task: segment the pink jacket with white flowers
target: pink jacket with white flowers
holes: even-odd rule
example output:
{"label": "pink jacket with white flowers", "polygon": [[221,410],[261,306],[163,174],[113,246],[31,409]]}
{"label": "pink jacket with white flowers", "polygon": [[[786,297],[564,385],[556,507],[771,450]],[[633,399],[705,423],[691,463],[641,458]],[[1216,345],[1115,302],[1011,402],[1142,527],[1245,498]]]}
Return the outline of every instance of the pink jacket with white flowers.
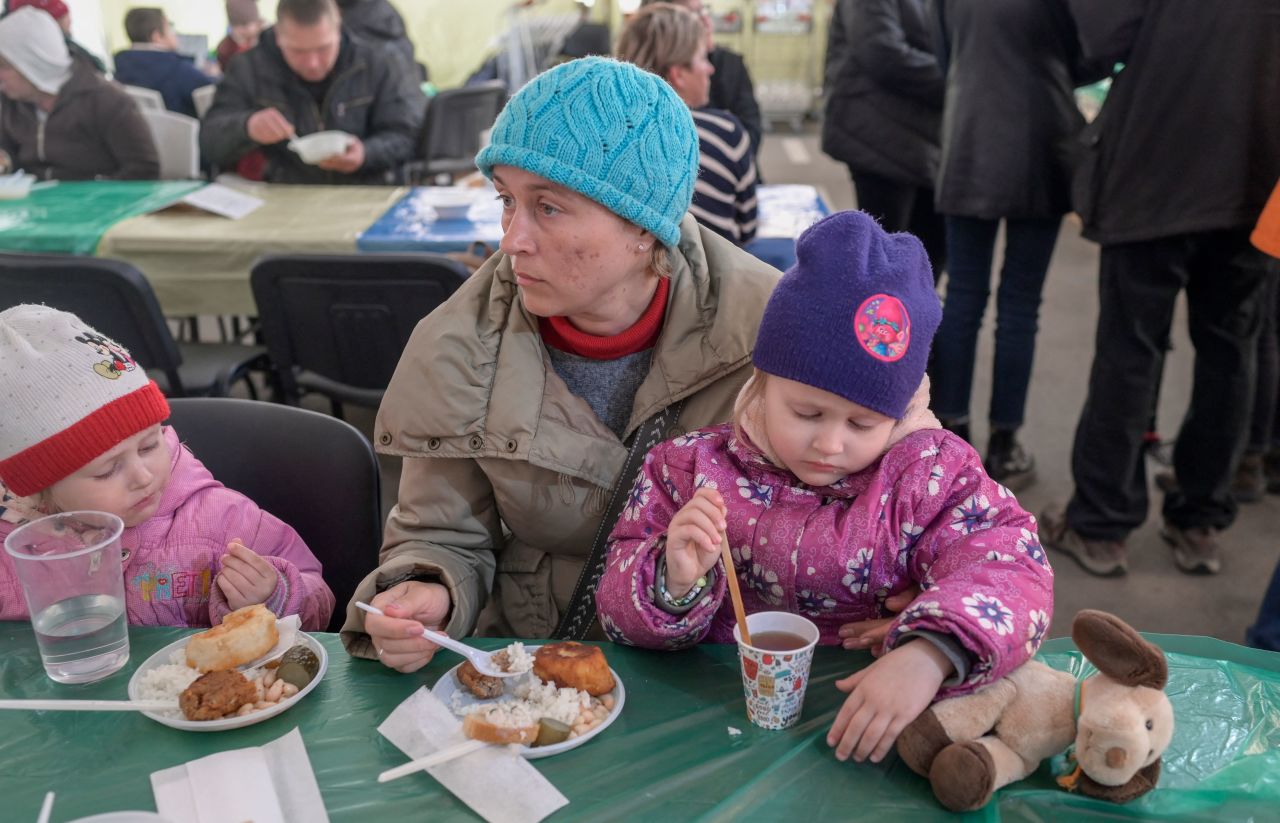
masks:
{"label": "pink jacket with white flowers", "polygon": [[[138,526],[126,528],[122,535],[127,620],[132,625],[207,627],[221,622],[230,609],[215,580],[228,544],[235,537],[267,559],[277,569],[278,585],[265,605],[279,616],[300,614],[304,630],[324,630],[330,618],[336,600],[321,575],[321,565],[293,528],[263,510],[244,495],[224,487],[182,443],[172,427],[164,427],[164,438],[171,452],[172,472],[156,514]],[[10,555],[0,550],[0,620],[27,619],[27,608]],[[0,541],[18,525],[0,518]]]}
{"label": "pink jacket with white flowers", "polygon": [[732,642],[733,612],[720,574],[712,593],[679,618],[654,605],[656,563],[664,553],[667,524],[699,486],[718,488],[727,506],[727,533],[747,611],[781,610],[804,614],[818,625],[822,644],[838,644],[837,629],[844,623],[886,616],[883,600],[917,583],[923,592],[892,624],[885,648],[893,648],[907,632],[922,631],[951,635],[969,652],[972,662],[966,681],[945,691],[953,695],[1001,677],[1034,655],[1048,627],[1052,608],[1052,572],[1038,539],[1035,519],[1021,508],[1009,492],[986,475],[974,449],[955,435],[934,428],[908,434],[873,465],[826,488],[811,487],[771,463],[749,440],[736,438],[729,424],[689,433],[652,449],[611,538],[608,563],[597,592],[599,615],[606,633],[617,642],[652,648],[679,648],[703,641]]}

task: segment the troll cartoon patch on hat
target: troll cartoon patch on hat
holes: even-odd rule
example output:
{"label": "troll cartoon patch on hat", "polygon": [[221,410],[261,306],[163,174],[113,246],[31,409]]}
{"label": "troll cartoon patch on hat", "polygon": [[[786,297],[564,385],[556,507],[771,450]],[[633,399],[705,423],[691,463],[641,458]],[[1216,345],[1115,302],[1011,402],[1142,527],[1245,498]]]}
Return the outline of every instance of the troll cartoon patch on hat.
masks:
{"label": "troll cartoon patch on hat", "polygon": [[854,323],[858,341],[867,353],[879,360],[886,362],[895,362],[904,356],[910,345],[910,318],[904,305],[899,299],[885,294],[875,294],[864,301],[854,314]]}

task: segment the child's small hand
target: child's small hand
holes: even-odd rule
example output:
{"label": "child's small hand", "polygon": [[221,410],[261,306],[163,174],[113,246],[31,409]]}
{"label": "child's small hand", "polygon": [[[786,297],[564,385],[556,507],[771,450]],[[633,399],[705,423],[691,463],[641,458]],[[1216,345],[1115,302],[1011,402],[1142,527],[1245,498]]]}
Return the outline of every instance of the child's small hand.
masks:
{"label": "child's small hand", "polygon": [[860,763],[868,758],[878,763],[886,756],[902,730],[929,706],[941,685],[954,668],[944,653],[928,640],[913,640],[895,648],[866,668],[836,683],[838,689],[849,693],[827,737],[827,744],[835,748],[837,759],[846,760],[851,756]]}
{"label": "child's small hand", "polygon": [[215,580],[233,610],[249,605],[265,603],[275,590],[278,580],[277,571],[267,560],[246,546],[237,537],[228,546],[228,553],[221,557],[222,568]]}
{"label": "child's small hand", "polygon": [[718,491],[704,486],[698,489],[693,496],[673,517],[667,531],[666,552],[666,587],[671,596],[679,597],[688,592],[699,578],[714,566],[720,554],[720,532],[726,528],[726,509],[722,498]]}

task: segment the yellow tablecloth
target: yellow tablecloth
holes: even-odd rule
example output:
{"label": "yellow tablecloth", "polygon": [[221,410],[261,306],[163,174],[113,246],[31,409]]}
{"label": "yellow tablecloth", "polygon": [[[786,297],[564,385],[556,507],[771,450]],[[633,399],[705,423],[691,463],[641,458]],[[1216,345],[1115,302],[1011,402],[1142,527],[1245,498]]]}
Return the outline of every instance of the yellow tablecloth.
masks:
{"label": "yellow tablecloth", "polygon": [[232,220],[203,212],[170,210],[127,219],[110,228],[99,243],[97,256],[124,259],[139,268],[152,283],[165,315],[257,314],[248,276],[255,259],[268,253],[355,253],[357,236],[402,197],[408,189],[398,187],[262,185],[249,192],[265,201],[264,205],[243,219]]}

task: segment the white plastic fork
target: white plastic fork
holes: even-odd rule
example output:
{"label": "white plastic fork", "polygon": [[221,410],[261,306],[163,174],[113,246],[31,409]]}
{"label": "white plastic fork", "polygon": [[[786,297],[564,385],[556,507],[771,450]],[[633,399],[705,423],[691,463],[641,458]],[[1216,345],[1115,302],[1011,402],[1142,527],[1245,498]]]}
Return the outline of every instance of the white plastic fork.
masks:
{"label": "white plastic fork", "polygon": [[[492,677],[504,678],[518,676],[521,672],[511,672],[500,669],[492,662],[492,653],[479,650],[453,639],[446,634],[423,628],[422,637],[440,646],[455,652],[465,657],[470,661],[480,674]],[[386,616],[381,610],[366,603],[357,601],[357,607],[367,612],[381,616]]]}

